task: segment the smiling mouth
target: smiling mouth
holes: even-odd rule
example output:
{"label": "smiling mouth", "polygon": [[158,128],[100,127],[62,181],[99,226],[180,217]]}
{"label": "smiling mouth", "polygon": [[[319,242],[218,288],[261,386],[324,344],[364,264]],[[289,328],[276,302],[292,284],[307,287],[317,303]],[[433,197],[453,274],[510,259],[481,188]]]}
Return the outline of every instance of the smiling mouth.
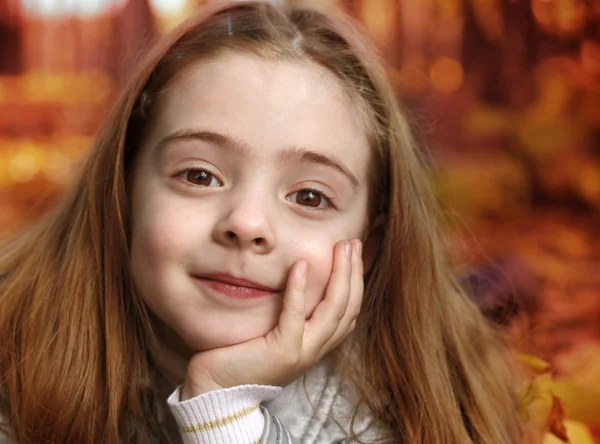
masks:
{"label": "smiling mouth", "polygon": [[209,274],[211,275],[193,276],[194,280],[198,282],[204,287],[206,287],[213,291],[231,298],[238,299],[256,299],[276,296],[282,291],[267,287],[257,283],[225,274]]}

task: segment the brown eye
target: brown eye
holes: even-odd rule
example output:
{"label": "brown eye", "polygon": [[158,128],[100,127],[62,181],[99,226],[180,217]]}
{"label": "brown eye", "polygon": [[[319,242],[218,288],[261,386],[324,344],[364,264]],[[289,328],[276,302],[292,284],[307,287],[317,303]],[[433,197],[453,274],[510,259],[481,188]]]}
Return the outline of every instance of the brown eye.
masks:
{"label": "brown eye", "polygon": [[309,189],[305,189],[294,193],[288,197],[288,200],[299,205],[319,209],[327,209],[330,205],[329,199],[322,193],[318,191]]}
{"label": "brown eye", "polygon": [[189,170],[182,173],[183,179],[191,184],[199,186],[220,186],[219,182],[214,175],[204,170]]}
{"label": "brown eye", "polygon": [[319,207],[321,202],[321,195],[311,190],[302,190],[297,194],[296,202],[302,205],[313,207]]}

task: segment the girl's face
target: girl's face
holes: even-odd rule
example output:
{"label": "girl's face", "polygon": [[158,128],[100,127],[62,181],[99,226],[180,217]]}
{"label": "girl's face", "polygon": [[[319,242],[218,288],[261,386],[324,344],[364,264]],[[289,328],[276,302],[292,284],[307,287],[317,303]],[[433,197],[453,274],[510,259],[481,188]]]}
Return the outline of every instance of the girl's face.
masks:
{"label": "girl's face", "polygon": [[[370,151],[360,112],[331,73],[311,62],[266,61],[254,56],[230,53],[194,66],[175,82],[159,103],[154,120],[137,159],[132,190],[131,270],[135,284],[148,306],[192,350],[198,351],[240,343],[264,335],[277,325],[289,270],[296,261],[304,258],[309,264],[306,304],[307,318],[323,297],[331,273],[333,248],[337,241],[362,237],[367,221],[367,172],[370,159]],[[219,282],[242,279],[273,290],[275,295],[246,299],[228,296],[226,291],[240,291]],[[247,295],[257,296],[256,290],[248,290]]]}

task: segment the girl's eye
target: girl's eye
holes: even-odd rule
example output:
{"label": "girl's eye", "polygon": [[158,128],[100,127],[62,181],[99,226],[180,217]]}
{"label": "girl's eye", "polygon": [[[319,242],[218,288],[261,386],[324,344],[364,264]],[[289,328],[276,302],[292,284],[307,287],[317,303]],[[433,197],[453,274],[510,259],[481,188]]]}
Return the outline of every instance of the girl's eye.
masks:
{"label": "girl's eye", "polygon": [[199,169],[195,169],[182,172],[179,176],[185,181],[193,185],[209,187],[220,186],[222,185],[216,177],[208,171]]}
{"label": "girl's eye", "polygon": [[322,192],[315,190],[309,189],[305,189],[294,193],[288,196],[288,200],[294,203],[307,207],[318,209],[327,209],[332,206],[331,199]]}

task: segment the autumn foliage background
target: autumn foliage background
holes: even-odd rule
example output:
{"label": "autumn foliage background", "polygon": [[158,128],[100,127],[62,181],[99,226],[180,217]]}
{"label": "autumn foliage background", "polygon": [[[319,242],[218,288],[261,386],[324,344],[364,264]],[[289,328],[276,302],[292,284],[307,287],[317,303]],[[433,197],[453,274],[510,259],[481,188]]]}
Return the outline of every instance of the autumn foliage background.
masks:
{"label": "autumn foliage background", "polygon": [[[558,437],[564,424],[573,444],[591,442],[591,432],[600,443],[600,0],[339,0],[364,26],[388,61],[390,76],[431,159],[433,181],[444,209],[444,222],[453,239],[456,268],[484,312],[505,331],[516,353],[522,353],[523,371],[531,385],[522,387],[523,414],[537,422],[541,433],[553,430]],[[0,244],[52,206],[70,183],[131,66],[150,41],[188,16],[203,0],[78,0],[70,2],[54,0],[0,0]],[[545,434],[546,444],[560,438]],[[554,395],[562,401],[552,409]]]}

